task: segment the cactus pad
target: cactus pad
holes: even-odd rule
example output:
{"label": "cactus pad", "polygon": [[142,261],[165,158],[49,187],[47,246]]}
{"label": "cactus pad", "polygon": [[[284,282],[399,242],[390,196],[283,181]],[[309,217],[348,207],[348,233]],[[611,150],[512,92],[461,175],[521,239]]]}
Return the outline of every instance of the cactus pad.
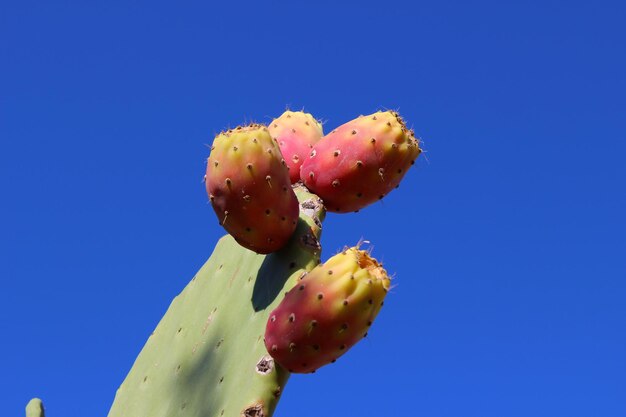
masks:
{"label": "cactus pad", "polygon": [[274,362],[265,349],[263,337],[269,312],[278,305],[284,293],[296,283],[301,275],[319,263],[321,222],[325,213],[319,199],[301,187],[297,187],[301,215],[297,229],[284,249],[266,256],[257,254],[240,246],[229,236],[222,237],[211,257],[171,305],[143,348],[126,379],[118,390],[108,417],[218,417],[222,416],[267,417],[271,416],[290,373]]}

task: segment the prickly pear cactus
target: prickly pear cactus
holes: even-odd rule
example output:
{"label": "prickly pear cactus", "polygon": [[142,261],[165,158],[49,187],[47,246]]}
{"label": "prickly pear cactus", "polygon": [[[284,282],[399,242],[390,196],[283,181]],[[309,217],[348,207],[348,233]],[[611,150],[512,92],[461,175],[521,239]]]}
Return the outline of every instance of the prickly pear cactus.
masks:
{"label": "prickly pear cactus", "polygon": [[126,379],[118,390],[108,417],[216,417],[225,416],[266,417],[271,416],[290,374],[269,356],[263,341],[268,314],[278,305],[285,292],[291,289],[303,273],[312,269],[319,263],[321,223],[325,214],[321,201],[303,187],[295,187],[300,205],[300,219],[295,233],[283,249],[269,255],[261,255],[243,248],[229,236],[222,237],[211,257],[182,292],[173,302],[142,350]]}
{"label": "prickly pear cactus", "polygon": [[[116,394],[108,417],[271,417],[291,372],[309,373],[334,361],[364,337],[383,304],[390,282],[382,265],[358,248],[347,248],[320,266],[320,247],[321,223],[327,210],[340,213],[358,210],[382,198],[397,186],[421,152],[419,141],[397,113],[387,111],[359,117],[337,128],[323,138],[321,126],[310,114],[289,111],[273,121],[271,129],[255,124],[226,131],[215,139],[207,166],[206,185],[209,198],[220,222],[230,234],[220,239],[211,257],[173,302],[145,345]],[[26,407],[26,417],[44,417],[44,407],[36,397]],[[283,151],[289,156],[291,165],[284,159]]]}

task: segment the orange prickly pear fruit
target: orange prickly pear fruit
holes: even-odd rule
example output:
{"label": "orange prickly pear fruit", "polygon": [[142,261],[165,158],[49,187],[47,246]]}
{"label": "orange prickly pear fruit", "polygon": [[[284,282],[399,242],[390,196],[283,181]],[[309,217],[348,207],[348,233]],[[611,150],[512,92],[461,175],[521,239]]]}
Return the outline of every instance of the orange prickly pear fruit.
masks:
{"label": "orange prickly pear fruit", "polygon": [[357,211],[382,198],[398,185],[421,151],[419,143],[412,130],[408,129],[398,113],[391,111],[382,111],[366,116],[361,116],[333,130],[315,145],[301,167],[300,175],[307,188],[322,198],[328,211],[341,213]]}
{"label": "orange prickly pear fruit", "polygon": [[275,119],[269,124],[268,128],[271,135],[277,142],[285,159],[289,171],[290,179],[292,184],[300,181],[300,168],[303,162],[309,155],[313,146],[322,138],[323,134],[322,126],[311,114],[300,111],[285,111],[281,116]]}
{"label": "orange prickly pear fruit", "polygon": [[368,330],[381,308],[390,285],[390,279],[381,265],[366,251],[354,246],[332,257],[325,263],[317,266],[301,279],[285,296],[277,308],[271,312],[266,328],[265,339],[266,348],[275,361],[291,372],[300,373],[310,373],[327,364],[333,362],[366,335]]}
{"label": "orange prickly pear fruit", "polygon": [[257,123],[219,133],[214,140],[208,160],[205,181],[207,193],[221,225],[232,235],[239,244],[255,252],[264,254],[273,252],[284,246],[295,230],[299,214],[299,204],[290,183],[288,170],[279,148],[266,127]]}

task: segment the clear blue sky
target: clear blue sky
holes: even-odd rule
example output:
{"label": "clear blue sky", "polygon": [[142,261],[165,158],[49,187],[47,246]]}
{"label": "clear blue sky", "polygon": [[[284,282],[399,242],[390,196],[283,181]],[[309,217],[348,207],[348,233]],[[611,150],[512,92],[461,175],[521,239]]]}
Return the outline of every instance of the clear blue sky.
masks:
{"label": "clear blue sky", "polygon": [[362,113],[397,108],[422,139],[426,153],[388,199],[356,214],[328,216],[323,241],[325,259],[344,245],[368,238],[395,278],[396,286],[367,339],[334,364],[313,375],[292,377],[275,417],[351,416],[500,417],[622,417],[626,415],[626,11],[623,2],[490,1],[294,2],[29,1],[6,1],[0,7],[0,417],[20,416],[30,396],[43,397],[50,417],[105,416],[119,384],[169,303],[210,254],[222,232],[207,200],[201,179],[213,134],[246,121],[268,122],[286,108],[305,109],[324,121],[326,131]]}

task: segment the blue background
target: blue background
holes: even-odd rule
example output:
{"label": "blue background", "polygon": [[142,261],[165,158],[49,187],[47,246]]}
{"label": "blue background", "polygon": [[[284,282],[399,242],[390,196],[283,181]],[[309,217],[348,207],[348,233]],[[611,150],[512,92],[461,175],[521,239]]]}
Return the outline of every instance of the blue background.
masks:
{"label": "blue background", "polygon": [[265,2],[45,1],[2,1],[0,12],[0,416],[20,416],[29,397],[43,397],[50,417],[104,416],[139,350],[171,301],[210,254],[222,233],[201,183],[213,134],[246,121],[268,122],[286,108],[305,109],[324,121],[326,132],[358,115],[384,108],[397,108],[422,139],[426,151],[401,185],[384,200],[356,214],[328,216],[323,239],[324,258],[364,237],[395,278],[395,286],[368,338],[335,364],[312,375],[292,377],[275,416],[424,416],[431,417],[626,416],[626,7],[623,2],[489,1],[391,2],[269,1]]}

